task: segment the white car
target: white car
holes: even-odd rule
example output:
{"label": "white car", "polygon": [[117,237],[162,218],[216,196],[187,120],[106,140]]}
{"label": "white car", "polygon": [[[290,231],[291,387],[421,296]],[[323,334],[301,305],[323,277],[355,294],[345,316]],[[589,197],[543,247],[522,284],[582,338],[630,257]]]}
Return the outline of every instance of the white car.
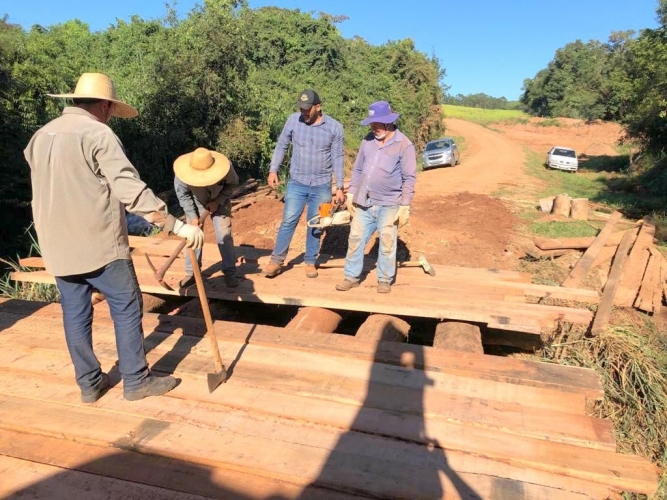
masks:
{"label": "white car", "polygon": [[546,162],[546,166],[550,168],[574,172],[578,171],[578,161],[576,153],[573,149],[565,147],[556,146],[551,148],[547,155]]}

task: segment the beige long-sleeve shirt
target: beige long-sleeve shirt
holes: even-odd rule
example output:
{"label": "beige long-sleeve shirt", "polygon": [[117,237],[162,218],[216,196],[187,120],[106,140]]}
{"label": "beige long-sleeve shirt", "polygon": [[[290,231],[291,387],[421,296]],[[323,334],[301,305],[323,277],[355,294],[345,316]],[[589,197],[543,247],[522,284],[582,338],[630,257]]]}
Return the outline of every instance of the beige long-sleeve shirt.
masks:
{"label": "beige long-sleeve shirt", "polygon": [[56,276],[67,276],[87,273],[101,268],[114,260],[130,258],[125,210],[140,216],[167,231],[172,231],[175,220],[168,212],[165,204],[148,188],[126,156],[120,140],[107,125],[97,120],[93,115],[78,107],[66,107],[61,116],[47,124],[35,133],[24,152],[25,158],[30,166],[33,193],[32,208],[38,240],[47,271]]}

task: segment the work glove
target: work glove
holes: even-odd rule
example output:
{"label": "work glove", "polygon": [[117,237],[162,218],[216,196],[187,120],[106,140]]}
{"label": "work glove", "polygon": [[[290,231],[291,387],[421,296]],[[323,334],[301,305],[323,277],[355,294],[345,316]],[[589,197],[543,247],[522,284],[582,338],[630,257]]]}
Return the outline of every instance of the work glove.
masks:
{"label": "work glove", "polygon": [[347,193],[345,197],[345,203],[347,211],[350,213],[350,216],[354,216],[354,213],[356,209],[353,204],[353,196],[355,196],[351,193]]}
{"label": "work glove", "polygon": [[203,247],[204,239],[204,234],[200,227],[189,224],[185,224],[179,220],[176,220],[173,230],[174,234],[187,240],[186,246],[195,249],[200,249]]}
{"label": "work glove", "polygon": [[408,223],[410,214],[410,206],[402,205],[401,204],[395,218],[394,223],[397,223],[398,227],[403,227]]}

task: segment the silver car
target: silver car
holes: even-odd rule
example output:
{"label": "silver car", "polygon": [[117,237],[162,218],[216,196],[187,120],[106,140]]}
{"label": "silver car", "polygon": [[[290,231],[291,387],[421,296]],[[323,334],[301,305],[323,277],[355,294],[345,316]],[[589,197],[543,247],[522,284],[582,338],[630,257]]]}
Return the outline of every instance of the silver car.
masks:
{"label": "silver car", "polygon": [[577,156],[574,150],[570,148],[556,146],[551,148],[547,155],[546,162],[546,166],[550,168],[574,172],[578,171],[578,161]]}
{"label": "silver car", "polygon": [[457,146],[454,140],[450,137],[445,137],[440,139],[428,142],[422,154],[421,160],[422,160],[423,169],[446,165],[454,166],[460,164],[460,154]]}

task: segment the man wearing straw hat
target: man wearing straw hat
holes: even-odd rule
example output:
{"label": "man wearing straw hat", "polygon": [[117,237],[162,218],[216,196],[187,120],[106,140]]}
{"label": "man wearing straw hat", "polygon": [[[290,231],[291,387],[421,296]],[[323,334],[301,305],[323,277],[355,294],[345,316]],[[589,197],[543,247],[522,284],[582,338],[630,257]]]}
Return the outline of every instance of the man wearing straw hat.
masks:
{"label": "man wearing straw hat", "polygon": [[[236,260],[232,235],[231,198],[234,189],[239,183],[239,178],[227,157],[220,153],[202,148],[198,148],[193,152],[182,155],[174,163],[174,186],[177,197],[189,223],[199,227],[201,214],[207,209],[210,213],[221,257],[225,285],[230,288],[237,287],[239,283],[236,277]],[[194,282],[192,266],[189,255],[186,255],[186,276],[180,283],[181,288],[189,286]],[[196,254],[201,268],[202,250],[197,250]]]}
{"label": "man wearing straw hat", "polygon": [[107,298],[114,324],[119,363],[125,399],[134,400],[163,394],[174,388],[179,381],[173,377],[156,377],[149,370],[146,359],[142,326],[142,297],[130,255],[125,210],[142,217],[152,224],[186,239],[189,247],[201,248],[204,234],[199,228],[179,221],[168,213],[166,205],[148,188],[126,156],[118,138],[107,125],[111,117],[128,118],[137,116],[137,110],[117,98],[113,83],[107,76],[97,73],[84,73],[79,78],[74,93],[48,95],[72,100],[73,105],[65,107],[61,116],[48,123],[34,134],[24,152],[31,169],[33,214],[38,240],[47,271],[54,276],[61,295],[65,335],[83,402],[90,403],[100,398],[109,387],[109,376],[102,372],[92,346],[92,311],[91,298],[94,287]]}
{"label": "man wearing straw hat", "polygon": [[364,250],[369,239],[376,230],[380,238],[377,262],[377,293],[389,293],[396,270],[397,230],[408,222],[416,178],[416,157],[414,144],[394,125],[400,114],[393,112],[387,101],[379,101],[369,105],[367,118],[361,121],[362,125],[370,125],[370,132],[363,140],[353,168],[346,201],[348,210],[354,215],[351,225],[344,271],[345,280],[335,286],[338,291],[346,291],[358,286],[363,267]]}

